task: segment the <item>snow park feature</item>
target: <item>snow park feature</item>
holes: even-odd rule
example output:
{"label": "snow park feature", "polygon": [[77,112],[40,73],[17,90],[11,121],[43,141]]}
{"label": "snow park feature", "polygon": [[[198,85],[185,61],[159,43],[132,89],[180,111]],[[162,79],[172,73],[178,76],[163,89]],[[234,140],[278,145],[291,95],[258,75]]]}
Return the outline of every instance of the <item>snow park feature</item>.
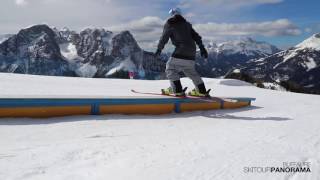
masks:
{"label": "snow park feature", "polygon": [[[42,96],[36,95],[0,96],[0,117],[37,117],[39,118],[74,115],[93,115],[116,114],[154,114],[152,115],[168,114],[173,112],[178,113],[193,111],[223,109],[232,109],[250,106],[251,102],[255,100],[255,98],[243,98],[235,97],[221,98],[213,97],[209,99],[205,98],[187,97],[183,98],[166,96],[161,96],[161,94],[151,93],[145,93],[133,92],[144,96],[139,97],[131,96],[116,96],[108,95],[107,89],[104,96],[93,96],[83,95],[79,96],[71,95],[73,96],[67,95],[62,96],[56,95],[46,95]],[[130,92],[128,88],[128,93]]]}
{"label": "snow park feature", "polygon": [[130,97],[107,97],[103,98],[95,97],[77,97],[71,98],[65,97],[47,98],[49,97],[34,98],[0,98],[0,117],[49,117],[73,115],[92,115],[115,114],[154,114],[152,115],[166,114],[174,112],[178,113],[192,111],[222,109],[231,109],[245,107],[250,105],[254,98],[227,98],[227,100],[216,98],[218,99],[210,100],[191,98],[166,98],[144,97],[138,97],[134,98]]}

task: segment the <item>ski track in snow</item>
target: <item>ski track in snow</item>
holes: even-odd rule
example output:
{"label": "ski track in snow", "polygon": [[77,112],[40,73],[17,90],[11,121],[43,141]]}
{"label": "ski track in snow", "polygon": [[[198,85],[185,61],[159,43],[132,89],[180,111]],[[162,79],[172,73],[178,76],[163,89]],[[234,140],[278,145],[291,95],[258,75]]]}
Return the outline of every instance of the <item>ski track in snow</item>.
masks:
{"label": "ski track in snow", "polygon": [[[250,180],[309,180],[320,180],[320,114],[318,108],[320,104],[320,96],[299,94],[261,89],[237,80],[211,79],[205,79],[208,88],[212,88],[215,95],[220,96],[239,96],[256,97],[257,101],[253,102],[253,106],[241,109],[191,112],[182,114],[173,114],[158,116],[146,116],[136,115],[132,116],[118,115],[94,116],[78,116],[46,119],[12,118],[0,119],[0,180],[68,180],[72,179],[83,180],[91,179],[98,180],[112,179],[117,180],[128,179],[151,180],[237,180],[241,179]],[[20,75],[0,73],[0,96],[31,95],[71,95],[75,96],[90,95],[106,96],[110,95],[123,96],[136,96],[129,89],[156,91],[170,84],[166,81],[151,81],[54,77]],[[297,173],[293,174],[281,173],[276,174],[268,173],[243,173],[243,167],[250,167],[281,166],[283,162],[306,161],[311,162],[312,173]],[[192,89],[192,84],[190,80],[183,78],[182,83]]]}

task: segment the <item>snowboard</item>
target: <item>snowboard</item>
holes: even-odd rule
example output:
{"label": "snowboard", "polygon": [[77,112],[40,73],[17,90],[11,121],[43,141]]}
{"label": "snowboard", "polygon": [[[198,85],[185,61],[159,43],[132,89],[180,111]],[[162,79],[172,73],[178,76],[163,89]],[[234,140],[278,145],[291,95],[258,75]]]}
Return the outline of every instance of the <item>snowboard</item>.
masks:
{"label": "snowboard", "polygon": [[233,100],[217,97],[211,97],[213,96],[206,97],[190,96],[189,95],[183,96],[176,96],[172,94],[173,95],[169,94],[170,95],[166,94],[150,92],[137,91],[133,89],[131,89],[131,92],[138,94],[149,95],[163,96],[179,98],[186,99],[196,99],[207,102],[220,101],[231,101]]}

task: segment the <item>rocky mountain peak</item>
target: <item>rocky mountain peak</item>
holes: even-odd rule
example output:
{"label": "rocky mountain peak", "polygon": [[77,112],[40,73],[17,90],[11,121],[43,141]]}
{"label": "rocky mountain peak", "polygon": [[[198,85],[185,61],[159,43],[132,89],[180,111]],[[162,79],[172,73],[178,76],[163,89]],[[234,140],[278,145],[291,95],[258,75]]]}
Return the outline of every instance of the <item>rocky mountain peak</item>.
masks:
{"label": "rocky mountain peak", "polygon": [[12,34],[1,34],[0,37],[0,44],[12,36],[14,35]]}
{"label": "rocky mountain peak", "polygon": [[55,33],[48,25],[42,24],[41,25],[37,25],[24,29],[20,30],[17,35],[19,42],[22,42],[29,43],[35,39],[36,37],[47,36],[50,38],[54,38],[55,37]]}
{"label": "rocky mountain peak", "polygon": [[11,56],[17,55],[20,57],[30,57],[35,59],[37,58],[56,59],[60,59],[61,55],[59,49],[59,47],[55,40],[55,32],[51,28],[46,25],[36,25],[19,31],[18,34],[14,35],[7,40],[1,44],[0,48],[4,55],[13,55]]}
{"label": "rocky mountain peak", "polygon": [[130,56],[130,54],[135,53],[139,51],[142,51],[138,44],[132,35],[129,31],[123,31],[113,37],[112,40],[112,50],[111,55],[115,56],[126,57]]}
{"label": "rocky mountain peak", "polygon": [[258,42],[251,37],[241,37],[239,41],[242,42],[252,43],[256,43]]}
{"label": "rocky mountain peak", "polygon": [[73,76],[73,72],[69,69],[69,65],[63,58],[60,52],[59,46],[56,40],[56,35],[53,29],[46,25],[37,25],[20,30],[19,32],[0,44],[0,71],[5,72],[9,72],[29,74],[53,75],[60,76]]}
{"label": "rocky mountain peak", "polygon": [[83,30],[80,33],[80,35],[89,35],[93,37],[98,37],[109,36],[113,33],[102,28],[87,28]]}

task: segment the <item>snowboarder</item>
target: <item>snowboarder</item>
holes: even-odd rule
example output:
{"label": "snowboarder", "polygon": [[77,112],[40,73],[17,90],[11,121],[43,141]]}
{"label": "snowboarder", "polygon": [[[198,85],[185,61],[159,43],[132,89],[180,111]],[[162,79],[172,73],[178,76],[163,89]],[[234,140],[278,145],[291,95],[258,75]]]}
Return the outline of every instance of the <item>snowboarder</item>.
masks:
{"label": "snowboarder", "polygon": [[163,33],[160,39],[157,50],[155,54],[156,57],[160,56],[161,52],[168,41],[170,39],[175,48],[173,53],[166,65],[166,71],[167,77],[170,81],[171,87],[163,91],[164,94],[174,94],[177,96],[185,96],[185,93],[183,89],[180,81],[180,77],[179,73],[182,72],[188,77],[192,80],[196,88],[189,93],[189,95],[196,96],[208,96],[209,92],[207,92],[204,82],[195,69],[196,44],[199,46],[202,58],[208,58],[208,54],[202,42],[201,36],[195,31],[190,23],[183,17],[180,8],[174,8],[169,11],[170,17],[164,26]]}

